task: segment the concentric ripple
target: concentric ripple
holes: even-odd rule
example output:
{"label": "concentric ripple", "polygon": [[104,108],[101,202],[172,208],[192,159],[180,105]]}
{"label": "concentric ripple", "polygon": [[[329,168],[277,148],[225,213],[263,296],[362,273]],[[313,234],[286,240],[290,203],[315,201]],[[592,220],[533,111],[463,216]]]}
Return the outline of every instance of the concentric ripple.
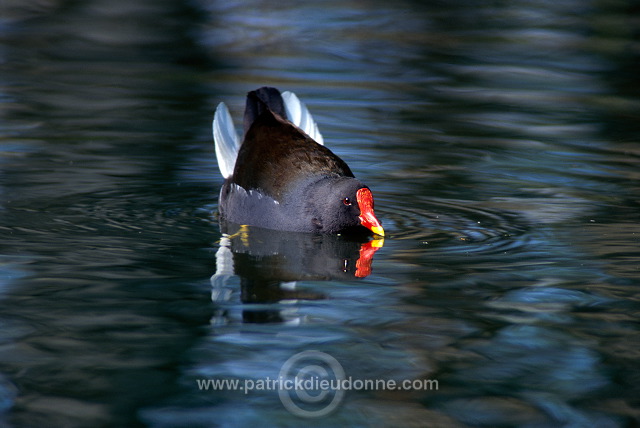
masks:
{"label": "concentric ripple", "polygon": [[526,231],[527,227],[523,220],[515,214],[507,212],[497,212],[480,206],[479,202],[445,199],[432,199],[420,201],[419,207],[396,207],[388,209],[394,205],[385,201],[383,196],[380,201],[376,212],[383,222],[388,235],[394,239],[436,242],[455,240],[479,243],[520,234]]}

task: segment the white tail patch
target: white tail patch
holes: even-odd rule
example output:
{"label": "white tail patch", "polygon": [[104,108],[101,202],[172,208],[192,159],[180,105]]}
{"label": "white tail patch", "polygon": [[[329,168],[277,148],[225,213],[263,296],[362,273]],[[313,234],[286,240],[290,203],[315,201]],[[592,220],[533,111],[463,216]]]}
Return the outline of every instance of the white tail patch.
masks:
{"label": "white tail patch", "polygon": [[[213,135],[217,160],[219,168],[223,177],[228,178],[233,174],[235,164],[240,146],[240,139],[235,129],[232,118],[226,105],[222,101],[216,109],[212,125]],[[286,91],[281,94],[284,102],[286,112],[289,120],[298,127],[319,144],[324,145],[323,138],[319,130],[317,125],[305,104],[301,102],[295,94],[289,91]]]}
{"label": "white tail patch", "polygon": [[324,146],[323,138],[312,116],[304,103],[300,101],[294,93],[289,91],[286,91],[281,94],[285,105],[285,109],[289,120],[295,125],[297,126],[318,143]]}
{"label": "white tail patch", "polygon": [[233,123],[231,116],[227,107],[224,103],[220,103],[215,112],[212,126],[215,145],[215,150],[219,168],[223,177],[228,178],[233,174],[235,163],[240,146],[240,142]]}

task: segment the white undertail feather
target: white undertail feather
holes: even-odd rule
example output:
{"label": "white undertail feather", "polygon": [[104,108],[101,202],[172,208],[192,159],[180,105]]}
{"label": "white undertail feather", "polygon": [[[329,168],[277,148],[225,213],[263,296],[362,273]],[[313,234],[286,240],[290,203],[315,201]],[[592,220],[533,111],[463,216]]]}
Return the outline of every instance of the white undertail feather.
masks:
{"label": "white undertail feather", "polygon": [[[217,160],[219,168],[223,177],[228,178],[233,174],[235,164],[240,146],[240,138],[236,132],[231,116],[227,107],[224,103],[220,103],[215,112],[212,126]],[[323,138],[312,116],[304,103],[302,103],[294,93],[287,91],[282,93],[285,108],[288,119],[318,143],[324,145]]]}
{"label": "white undertail feather", "polygon": [[240,146],[240,141],[235,129],[231,116],[227,107],[224,103],[220,103],[215,112],[212,126],[217,160],[219,168],[223,177],[227,178],[232,176],[237,156]]}
{"label": "white undertail feather", "polygon": [[286,113],[289,119],[292,123],[300,128],[308,135],[317,142],[322,145],[324,145],[322,136],[312,116],[304,103],[300,101],[298,97],[292,92],[286,91],[281,94],[284,101]]}

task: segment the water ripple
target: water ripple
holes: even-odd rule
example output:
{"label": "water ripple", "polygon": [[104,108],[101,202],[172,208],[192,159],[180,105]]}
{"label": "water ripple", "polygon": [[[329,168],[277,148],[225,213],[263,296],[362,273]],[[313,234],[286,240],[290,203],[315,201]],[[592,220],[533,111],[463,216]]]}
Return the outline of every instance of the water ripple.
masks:
{"label": "water ripple", "polygon": [[457,240],[471,242],[485,242],[490,240],[522,234],[526,229],[521,218],[512,213],[495,211],[477,206],[477,202],[447,199],[431,199],[421,202],[419,207],[396,207],[392,210],[386,207],[393,205],[384,200],[384,194],[380,202],[381,207],[376,210],[383,219],[385,228],[393,239],[429,241],[427,242]]}

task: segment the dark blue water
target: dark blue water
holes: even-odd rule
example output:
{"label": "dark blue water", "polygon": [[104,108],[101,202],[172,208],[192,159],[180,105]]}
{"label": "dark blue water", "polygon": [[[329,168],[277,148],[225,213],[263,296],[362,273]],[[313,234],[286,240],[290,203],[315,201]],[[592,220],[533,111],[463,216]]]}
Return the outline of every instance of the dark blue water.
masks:
{"label": "dark blue water", "polygon": [[[76,2],[4,0],[0,14],[0,422],[5,427],[218,427],[222,426],[631,427],[640,422],[640,327],[640,106],[638,5],[631,1],[382,2],[377,0],[312,2],[121,0]],[[209,127],[216,104],[224,100],[239,124],[246,92],[264,84],[292,91],[307,103],[328,145],[372,188],[387,235],[382,243],[277,232],[219,224],[215,213],[221,182]],[[198,380],[222,379],[252,382],[278,377],[287,360],[305,350],[331,355],[352,379],[437,380],[437,389],[347,391],[330,414],[305,419],[284,405],[277,391],[201,390]]]}

